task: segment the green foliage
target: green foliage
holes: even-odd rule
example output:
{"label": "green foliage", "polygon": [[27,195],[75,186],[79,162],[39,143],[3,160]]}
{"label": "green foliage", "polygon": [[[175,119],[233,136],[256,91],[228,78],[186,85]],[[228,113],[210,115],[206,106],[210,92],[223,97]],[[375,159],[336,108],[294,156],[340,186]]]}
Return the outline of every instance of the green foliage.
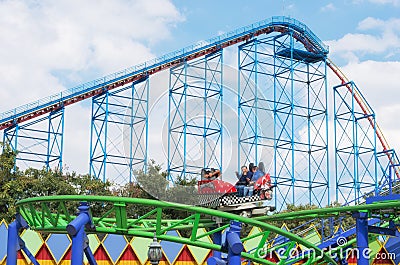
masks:
{"label": "green foliage", "polygon": [[[16,212],[15,203],[19,200],[32,197],[58,195],[80,195],[84,194],[99,195],[112,195],[110,182],[104,182],[92,178],[88,175],[78,175],[75,173],[67,173],[63,174],[57,170],[36,169],[30,168],[24,171],[18,169],[14,170],[15,160],[17,153],[12,151],[9,146],[4,146],[3,153],[0,154],[0,220],[5,219],[11,222]],[[91,210],[102,212],[104,207],[98,207],[98,209],[95,208]],[[0,149],[3,145],[0,142]]]}
{"label": "green foliage", "polygon": [[9,145],[4,145],[1,141],[0,143],[0,150],[3,150],[0,156],[0,185],[2,185],[6,182],[12,179],[13,175],[12,171],[14,167],[17,153],[13,151]]}
{"label": "green foliage", "polygon": [[[191,179],[185,179],[178,176],[173,187],[169,187],[169,182],[167,179],[167,172],[162,171],[162,167],[153,160],[151,160],[147,168],[147,174],[142,170],[136,172],[136,177],[138,184],[129,184],[122,189],[122,194],[125,195],[125,194],[137,196],[141,198],[152,198],[172,202],[178,202],[193,205],[198,201],[197,196],[197,181],[195,178]],[[178,211],[171,209],[166,209],[163,213],[163,219],[178,219],[187,217],[189,215],[182,211]],[[149,211],[148,207],[140,206],[135,206],[128,210],[131,216],[140,216]]]}
{"label": "green foliage", "polygon": [[156,164],[154,160],[151,160],[147,168],[147,174],[142,170],[136,171],[135,173],[137,181],[140,186],[147,194],[146,198],[154,198],[162,200],[165,200],[167,193],[168,181],[166,178],[166,173],[161,171],[161,165]]}

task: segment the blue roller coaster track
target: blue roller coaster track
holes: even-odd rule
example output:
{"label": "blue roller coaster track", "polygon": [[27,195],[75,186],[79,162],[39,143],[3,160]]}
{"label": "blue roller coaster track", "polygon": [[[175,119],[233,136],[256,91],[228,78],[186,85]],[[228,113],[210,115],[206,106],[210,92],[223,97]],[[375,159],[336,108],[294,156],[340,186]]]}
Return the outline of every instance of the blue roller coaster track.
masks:
{"label": "blue roller coaster track", "polygon": [[326,55],[328,52],[328,47],[304,24],[294,19],[285,17],[275,17],[243,27],[195,45],[192,45],[146,62],[108,75],[36,101],[2,113],[0,115],[0,131],[13,125],[53,111],[63,106],[66,106],[97,95],[102,93],[106,90],[110,90],[135,81],[147,76],[182,63],[205,55],[235,44],[240,42],[244,42],[262,34],[267,34],[274,31],[281,32],[289,31],[289,28],[295,32],[295,38],[302,42],[309,51],[317,54]]}

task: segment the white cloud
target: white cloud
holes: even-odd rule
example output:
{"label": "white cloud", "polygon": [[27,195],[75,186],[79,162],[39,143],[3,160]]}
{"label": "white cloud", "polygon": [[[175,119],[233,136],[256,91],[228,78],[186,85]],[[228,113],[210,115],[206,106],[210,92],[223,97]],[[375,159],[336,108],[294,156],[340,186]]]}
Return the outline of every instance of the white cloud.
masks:
{"label": "white cloud", "polygon": [[400,3],[400,1],[398,0],[368,0],[372,3],[381,4],[390,4],[396,6],[398,6]]}
{"label": "white cloud", "polygon": [[[167,0],[160,0],[149,2],[144,0],[140,1],[119,0],[115,1],[44,1],[36,2],[22,1],[0,1],[0,67],[0,83],[2,87],[2,96],[9,100],[3,101],[0,112],[16,106],[58,92],[65,88],[65,84],[77,84],[91,79],[144,61],[154,56],[149,48],[149,44],[156,43],[170,36],[170,28],[184,19],[176,8]],[[20,92],[17,98],[15,91]]]}
{"label": "white cloud", "polygon": [[333,3],[330,3],[326,5],[322,7],[321,6],[321,10],[322,12],[335,11],[336,9],[336,8]]}
{"label": "white cloud", "polygon": [[[369,17],[359,22],[357,29],[365,32],[361,33],[349,33],[337,40],[333,40],[325,42],[330,46],[331,57],[339,56],[346,59],[349,62],[354,62],[364,55],[374,55],[378,54],[388,58],[390,58],[396,55],[400,54],[400,19],[394,18],[386,20],[377,19],[372,17]],[[375,31],[373,33],[369,33],[369,31],[373,30]]]}
{"label": "white cloud", "polygon": [[[66,0],[54,1],[6,0],[0,2],[0,89],[1,101],[0,112],[43,98],[79,84],[145,61],[155,56],[149,47],[170,37],[172,28],[185,19],[169,0],[148,1],[144,0],[88,1]],[[90,129],[90,101],[66,108],[65,115],[64,163],[71,170],[87,172],[88,166]]]}
{"label": "white cloud", "polygon": [[373,17],[369,17],[359,22],[358,27],[358,29],[363,30],[367,30],[371,29],[380,28],[385,26],[385,22],[383,20],[374,18]]}
{"label": "white cloud", "polygon": [[359,22],[357,29],[365,31],[373,29],[377,29],[383,32],[391,31],[396,32],[400,32],[400,19],[398,18],[391,18],[385,21],[385,20],[375,18],[371,17],[367,17],[367,18]]}
{"label": "white cloud", "polygon": [[[365,98],[375,112],[377,121],[381,128],[391,147],[396,149],[398,152],[400,149],[400,142],[398,139],[398,135],[400,135],[400,129],[398,125],[395,121],[400,105],[398,101],[400,97],[400,87],[398,81],[398,74],[400,71],[400,62],[398,61],[382,62],[369,60],[357,63],[351,63],[341,68],[348,78],[354,81]],[[376,149],[381,150],[379,142]],[[331,85],[335,85],[339,82],[336,82]]]}

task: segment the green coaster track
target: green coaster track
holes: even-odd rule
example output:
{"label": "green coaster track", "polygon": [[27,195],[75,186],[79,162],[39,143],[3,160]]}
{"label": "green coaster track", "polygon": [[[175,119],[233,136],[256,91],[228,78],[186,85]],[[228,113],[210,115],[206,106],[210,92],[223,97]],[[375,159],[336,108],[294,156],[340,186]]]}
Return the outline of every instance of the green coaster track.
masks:
{"label": "green coaster track", "polygon": [[[259,228],[261,232],[242,238],[242,243],[257,237],[261,238],[257,248],[249,252],[242,252],[241,257],[262,264],[275,264],[261,256],[259,249],[263,249],[263,253],[267,254],[279,248],[287,248],[279,264],[289,264],[304,259],[304,256],[291,257],[289,254],[290,250],[300,245],[308,249],[314,255],[308,255],[307,264],[313,264],[322,262],[336,264],[329,253],[322,250],[298,236],[267,223],[270,221],[319,218],[334,217],[351,214],[355,212],[367,212],[369,217],[375,217],[385,220],[395,220],[400,212],[400,201],[389,201],[363,205],[308,210],[264,216],[252,219],[211,209],[153,200],[136,198],[64,195],[32,198],[21,200],[16,204],[18,211],[27,222],[31,229],[42,232],[65,233],[67,225],[75,218],[76,208],[80,202],[87,202],[92,207],[101,207],[105,209],[104,213],[97,216],[92,215],[92,227],[86,229],[86,233],[100,233],[130,235],[139,237],[152,238],[155,232],[158,239],[225,252],[218,244],[204,242],[200,239],[229,228],[231,221],[236,221]],[[150,210],[145,214],[137,218],[129,217],[126,209],[139,205],[146,206]],[[163,220],[163,212],[171,209],[185,213],[186,218],[179,220]],[[165,234],[168,230],[191,229],[190,235],[183,237],[176,237]],[[277,234],[288,239],[284,243],[268,247],[267,241]],[[197,228],[207,228],[207,232],[197,236]]]}

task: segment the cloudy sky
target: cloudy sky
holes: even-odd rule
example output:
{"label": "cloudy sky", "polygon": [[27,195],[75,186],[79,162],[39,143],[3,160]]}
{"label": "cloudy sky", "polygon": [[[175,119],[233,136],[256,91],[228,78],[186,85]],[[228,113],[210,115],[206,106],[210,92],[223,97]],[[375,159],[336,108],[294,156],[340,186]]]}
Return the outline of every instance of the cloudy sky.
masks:
{"label": "cloudy sky", "polygon": [[[294,1],[259,0],[248,3],[244,1],[219,1],[149,0],[82,1],[60,0],[56,1],[0,0],[0,113],[5,111],[127,67],[235,29],[274,16],[286,15],[302,21],[321,39],[330,46],[330,58],[341,68],[348,78],[355,81],[375,111],[381,127],[391,146],[400,150],[400,126],[396,119],[400,109],[400,0],[353,0],[331,1],[312,0]],[[88,172],[90,126],[90,101],[66,108],[65,165],[70,170]],[[157,87],[159,97],[168,87]],[[333,87],[336,81],[330,79]]]}

